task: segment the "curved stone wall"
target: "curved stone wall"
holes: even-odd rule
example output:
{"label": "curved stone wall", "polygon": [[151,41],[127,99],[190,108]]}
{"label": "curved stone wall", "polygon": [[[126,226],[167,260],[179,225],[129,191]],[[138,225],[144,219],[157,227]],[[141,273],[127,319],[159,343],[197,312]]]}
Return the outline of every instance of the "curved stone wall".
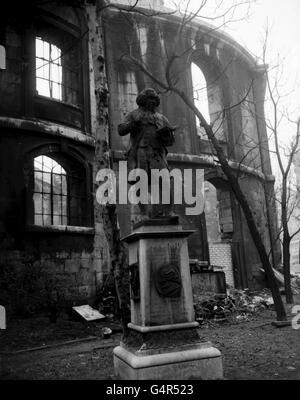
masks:
{"label": "curved stone wall", "polygon": [[[219,127],[216,134],[233,167],[239,175],[242,186],[246,192],[262,232],[267,248],[275,236],[276,228],[275,212],[266,200],[265,190],[272,192],[274,179],[271,170],[265,124],[263,120],[264,76],[264,68],[256,64],[252,56],[229,36],[198,20],[194,20],[183,28],[181,34],[177,35],[182,19],[178,16],[158,12],[155,16],[147,14],[148,10],[126,13],[111,8],[103,15],[105,39],[107,74],[110,96],[110,137],[116,169],[117,164],[128,147],[128,138],[118,137],[117,126],[125,114],[136,107],[134,100],[137,93],[147,86],[151,86],[161,93],[161,103],[160,110],[172,124],[177,125],[176,142],[169,150],[169,164],[181,168],[203,168],[208,177],[212,171],[220,170],[209,142],[197,134],[196,118],[179,97],[173,93],[167,93],[135,64],[127,60],[126,55],[130,54],[145,65],[157,80],[165,81],[165,67],[176,43],[176,52],[178,56],[172,71],[178,87],[191,97],[193,96],[193,85],[191,73],[191,62],[195,63],[202,71],[206,80],[210,119]],[[249,287],[264,284],[260,269],[260,262],[241,210],[231,192],[230,203],[232,218],[231,224],[232,228],[225,236],[223,240],[230,238],[235,253],[233,258],[236,286]],[[180,214],[185,227],[197,230],[189,240],[190,257],[209,261],[209,253],[206,235],[205,215],[187,217],[179,207],[176,211]],[[121,230],[126,235],[130,229],[130,210],[120,206],[119,210]],[[218,172],[220,178],[210,180],[220,193],[230,191],[222,173]]]}

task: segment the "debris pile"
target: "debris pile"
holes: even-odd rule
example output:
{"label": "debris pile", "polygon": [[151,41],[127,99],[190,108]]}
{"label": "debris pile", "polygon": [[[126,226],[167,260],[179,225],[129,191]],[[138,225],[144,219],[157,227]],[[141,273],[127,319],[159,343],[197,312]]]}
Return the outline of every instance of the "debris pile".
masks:
{"label": "debris pile", "polygon": [[229,315],[235,311],[235,305],[233,300],[230,296],[224,295],[214,295],[213,297],[206,299],[200,299],[195,296],[195,304],[194,302],[196,317],[197,322],[201,322],[202,320],[213,319],[220,321],[226,320]]}
{"label": "debris pile", "polygon": [[264,290],[256,294],[250,294],[248,290],[229,289],[226,294],[212,294],[205,297],[194,295],[194,304],[196,319],[199,323],[205,320],[213,320],[219,322],[227,321],[232,316],[237,322],[249,319],[248,318],[249,314],[256,312],[261,309],[272,307],[274,303],[272,298],[268,290]]}
{"label": "debris pile", "polygon": [[291,278],[291,283],[293,294],[298,295],[296,294],[300,294],[300,275],[292,275]]}
{"label": "debris pile", "polygon": [[267,308],[273,306],[274,302],[269,290],[268,289],[264,289],[258,292],[250,293],[248,289],[243,290],[229,289],[229,294],[233,299],[235,303],[238,312],[244,312],[249,313],[257,311],[260,309]]}
{"label": "debris pile", "polygon": [[[300,278],[297,274],[295,275],[291,274],[291,288],[294,295],[296,295],[300,294]],[[273,271],[276,278],[279,283],[283,286],[284,286],[284,275],[279,271],[273,268]],[[265,272],[263,271],[265,270],[261,269],[262,272]]]}

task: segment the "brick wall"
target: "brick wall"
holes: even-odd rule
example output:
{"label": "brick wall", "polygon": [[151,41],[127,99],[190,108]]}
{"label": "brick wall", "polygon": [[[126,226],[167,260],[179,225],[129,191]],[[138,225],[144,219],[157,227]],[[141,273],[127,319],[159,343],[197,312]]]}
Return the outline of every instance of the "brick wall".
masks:
{"label": "brick wall", "polygon": [[234,279],[233,272],[232,259],[231,242],[221,242],[219,243],[215,242],[213,243],[209,243],[209,247],[210,263],[214,268],[216,270],[220,270],[225,273],[226,283],[231,286],[234,286]]}

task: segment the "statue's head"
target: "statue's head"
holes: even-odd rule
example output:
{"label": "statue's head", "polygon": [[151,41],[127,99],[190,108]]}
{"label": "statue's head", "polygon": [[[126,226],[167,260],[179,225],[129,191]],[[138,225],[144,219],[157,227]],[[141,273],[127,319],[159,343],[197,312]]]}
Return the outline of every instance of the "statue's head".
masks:
{"label": "statue's head", "polygon": [[160,99],[157,93],[154,89],[150,88],[145,88],[145,89],[141,91],[137,97],[136,102],[140,107],[145,107],[150,109],[154,109],[159,106],[160,102]]}

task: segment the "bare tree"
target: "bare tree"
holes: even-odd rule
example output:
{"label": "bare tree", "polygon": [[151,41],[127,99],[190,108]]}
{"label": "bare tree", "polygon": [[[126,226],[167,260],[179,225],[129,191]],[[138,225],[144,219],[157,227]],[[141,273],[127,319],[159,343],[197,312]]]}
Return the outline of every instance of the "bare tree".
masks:
{"label": "bare tree", "polygon": [[[290,259],[290,248],[291,240],[300,232],[300,228],[296,229],[290,233],[289,222],[293,215],[298,202],[298,199],[296,194],[297,190],[291,180],[291,169],[297,153],[299,154],[300,128],[300,119],[295,121],[290,118],[288,107],[286,106],[288,93],[283,93],[283,89],[281,83],[282,76],[283,60],[278,58],[276,65],[272,68],[276,70],[271,80],[270,73],[271,67],[266,74],[268,99],[271,109],[271,117],[267,119],[267,127],[271,133],[274,141],[275,152],[279,173],[279,191],[276,199],[280,209],[280,221],[282,237],[283,271],[286,300],[288,304],[293,304],[293,294],[291,286]],[[280,138],[283,137],[282,126],[285,130],[288,124],[289,128],[294,127],[294,136],[289,144],[282,144]],[[269,28],[267,27],[264,41],[262,59],[266,64],[269,34]]]}
{"label": "bare tree", "polygon": [[[163,91],[175,93],[196,116],[205,132],[207,137],[211,144],[217,157],[218,163],[227,179],[229,185],[242,209],[252,238],[258,253],[270,287],[274,301],[277,315],[277,320],[286,320],[286,314],[280,294],[277,282],[264,243],[257,221],[246,196],[242,189],[239,179],[218,139],[217,133],[226,116],[230,109],[225,109],[221,110],[220,114],[223,118],[216,118],[214,122],[210,123],[205,119],[202,113],[196,106],[192,97],[187,94],[180,84],[180,80],[178,74],[177,62],[189,52],[193,49],[185,49],[185,53],[179,51],[181,37],[185,35],[187,27],[196,17],[200,15],[207,1],[203,0],[199,6],[198,10],[192,13],[188,11],[188,2],[183,12],[181,12],[181,22],[173,39],[172,45],[164,49],[164,53],[167,55],[164,66],[164,77],[162,78],[153,73],[144,60],[135,56],[129,46],[127,52],[123,54],[122,61],[133,64],[136,67],[156,85],[160,87]],[[235,3],[234,8],[221,16],[221,23],[216,26],[209,28],[208,33],[211,33],[228,23],[227,14],[230,18],[234,18],[232,13],[239,4]],[[242,102],[246,100],[246,95],[239,101]],[[231,107],[237,107],[237,104]]]}

